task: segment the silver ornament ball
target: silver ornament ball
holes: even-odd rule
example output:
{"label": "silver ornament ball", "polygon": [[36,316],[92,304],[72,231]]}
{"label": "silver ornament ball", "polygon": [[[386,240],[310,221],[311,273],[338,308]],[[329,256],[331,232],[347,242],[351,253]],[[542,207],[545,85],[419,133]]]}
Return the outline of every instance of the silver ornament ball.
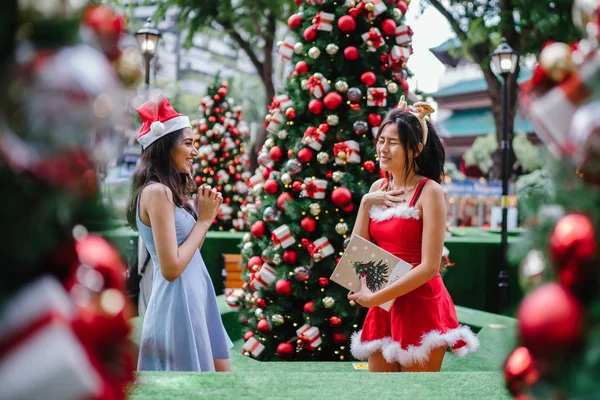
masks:
{"label": "silver ornament ball", "polygon": [[332,178],[334,182],[339,183],[341,180],[344,174],[343,172],[339,171],[334,171],[332,175]]}
{"label": "silver ornament ball", "polygon": [[327,117],[327,124],[331,126],[335,126],[339,124],[339,118],[337,115],[333,114]]}
{"label": "silver ornament ball", "polygon": [[318,216],[321,212],[321,206],[317,203],[311,203],[309,206],[309,210],[312,216]]}
{"label": "silver ornament ball", "polygon": [[330,55],[335,55],[339,50],[339,46],[333,43],[331,43],[326,46],[326,52]]}
{"label": "silver ornament ball", "polygon": [[321,54],[321,53],[320,49],[316,47],[312,47],[311,49],[310,47],[308,54],[310,58],[315,59],[319,58]]}
{"label": "silver ornament ball", "polygon": [[337,82],[336,80],[335,86],[336,90],[342,93],[345,93],[347,90],[348,92],[348,87],[349,87],[347,82],[343,80],[338,80]]}
{"label": "silver ornament ball", "polygon": [[319,152],[317,155],[317,161],[321,164],[327,164],[329,161],[329,154],[325,152]]}

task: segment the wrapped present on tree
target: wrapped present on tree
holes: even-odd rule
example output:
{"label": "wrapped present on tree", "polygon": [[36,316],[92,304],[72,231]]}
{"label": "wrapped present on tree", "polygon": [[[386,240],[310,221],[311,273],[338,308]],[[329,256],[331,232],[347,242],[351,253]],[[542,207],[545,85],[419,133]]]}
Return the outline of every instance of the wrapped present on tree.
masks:
{"label": "wrapped present on tree", "polygon": [[307,197],[314,199],[321,199],[325,198],[328,183],[327,180],[312,178],[306,178],[304,182],[303,189],[301,193],[302,196]]}
{"label": "wrapped present on tree", "polygon": [[241,307],[242,302],[241,300],[244,295],[244,290],[239,288],[235,288],[237,289],[230,290],[227,294],[226,292],[226,304],[235,311],[238,311]]}
{"label": "wrapped present on tree", "polygon": [[281,57],[283,59],[291,60],[292,56],[294,53],[294,46],[295,42],[294,38],[290,37],[286,37],[281,43],[277,51],[278,53]]}
{"label": "wrapped present on tree", "polygon": [[201,99],[200,104],[204,109],[208,109],[213,107],[214,103],[214,101],[212,97],[210,96],[206,96]]}
{"label": "wrapped present on tree", "polygon": [[320,5],[324,4],[326,0],[306,0],[306,3],[309,5]]}
{"label": "wrapped present on tree", "polygon": [[387,103],[387,92],[386,88],[368,88],[367,93],[367,106],[385,107]]}
{"label": "wrapped present on tree", "polygon": [[[313,243],[315,247],[314,249],[316,253],[319,253],[321,258],[324,258],[334,254],[335,252],[334,248],[330,243],[326,237],[321,237],[323,238],[318,239],[315,241]],[[321,260],[317,260],[315,257],[315,261],[319,261]],[[314,259],[314,255],[313,253],[313,257]]]}
{"label": "wrapped present on tree", "polygon": [[226,137],[224,140],[224,149],[227,150],[233,150],[231,149],[237,148],[237,146],[233,139],[230,137]]}
{"label": "wrapped present on tree", "polygon": [[364,0],[366,4],[367,3],[371,3],[373,4],[373,8],[372,12],[374,16],[378,16],[383,13],[387,10],[387,6],[385,5],[383,0]]}
{"label": "wrapped present on tree", "polygon": [[335,160],[336,164],[342,164],[346,162],[355,164],[361,162],[360,151],[360,147],[359,143],[353,140],[346,141],[334,144],[334,150]]}
{"label": "wrapped present on tree", "polygon": [[383,38],[378,28],[374,27],[372,27],[369,31],[361,35],[363,41],[371,47],[375,49],[377,49],[383,45],[385,43]]}
{"label": "wrapped present on tree", "polygon": [[219,123],[215,123],[212,128],[213,133],[219,136],[223,135],[225,133],[226,129],[223,125]]}
{"label": "wrapped present on tree", "polygon": [[334,14],[321,11],[317,14],[315,16],[312,21],[313,25],[316,29],[329,32],[333,30],[333,22],[335,18]]}
{"label": "wrapped present on tree", "polygon": [[227,221],[231,220],[233,213],[233,208],[226,204],[221,204],[217,213],[217,217],[218,219],[223,221]]}
{"label": "wrapped present on tree", "polygon": [[267,131],[271,133],[276,133],[280,130],[280,126],[283,122],[283,114],[278,110],[276,110],[273,112],[268,116],[268,120]]}
{"label": "wrapped present on tree", "polygon": [[273,267],[266,263],[264,263],[258,272],[254,274],[253,283],[254,281],[254,286],[257,290],[263,287],[267,287],[271,285],[275,281],[276,277],[275,270]]}
{"label": "wrapped present on tree", "polygon": [[240,217],[239,218],[235,218],[232,220],[232,224],[235,230],[236,229],[237,231],[241,231],[246,229],[246,222],[244,218]]}
{"label": "wrapped present on tree", "polygon": [[308,350],[313,351],[319,347],[322,342],[319,329],[320,328],[306,324],[305,324],[296,331],[298,337],[301,342],[301,347],[302,347]]}
{"label": "wrapped present on tree", "polygon": [[413,32],[411,28],[409,26],[405,25],[401,25],[396,27],[395,34],[396,43],[401,46],[405,46],[409,45],[412,41]]}
{"label": "wrapped present on tree", "polygon": [[272,232],[272,240],[276,247],[280,246],[285,249],[291,246],[296,243],[295,239],[292,235],[288,226],[284,224],[279,227]]}
{"label": "wrapped present on tree", "polygon": [[229,117],[226,117],[223,122],[223,125],[226,127],[235,127],[237,123],[237,120],[233,118]]}
{"label": "wrapped present on tree", "polygon": [[389,55],[391,65],[408,60],[412,52],[411,48],[407,46],[401,46],[395,45],[397,46],[393,46]]}
{"label": "wrapped present on tree", "polygon": [[203,145],[198,149],[199,157],[202,158],[211,158],[215,157],[216,154],[211,145]]}
{"label": "wrapped present on tree", "polygon": [[249,183],[251,187],[254,187],[259,184],[264,183],[265,180],[262,174],[258,173],[249,178]]}
{"label": "wrapped present on tree", "polygon": [[261,343],[254,337],[250,337],[244,344],[243,346],[243,350],[250,354],[253,358],[259,358],[265,348],[265,346]]}
{"label": "wrapped present on tree", "polygon": [[248,186],[245,182],[241,181],[239,181],[235,183],[234,188],[235,191],[241,194],[244,194],[248,192]]}
{"label": "wrapped present on tree", "polygon": [[320,98],[324,96],[328,92],[330,88],[329,84],[326,78],[320,73],[316,73],[310,77],[307,81],[307,86],[310,91],[316,98]]}
{"label": "wrapped present on tree", "polygon": [[310,127],[305,130],[302,142],[310,147],[316,151],[320,151],[327,135],[318,128]]}
{"label": "wrapped present on tree", "polygon": [[279,108],[282,112],[284,111],[288,108],[293,106],[293,102],[290,98],[288,94],[283,94],[273,97],[272,104],[271,102],[270,108],[273,109]]}

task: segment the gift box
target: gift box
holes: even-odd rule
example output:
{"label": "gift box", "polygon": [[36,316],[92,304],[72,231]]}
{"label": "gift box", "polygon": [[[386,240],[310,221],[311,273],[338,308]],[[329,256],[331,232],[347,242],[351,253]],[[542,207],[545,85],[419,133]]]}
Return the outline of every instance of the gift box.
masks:
{"label": "gift box", "polygon": [[227,294],[226,299],[226,304],[235,311],[236,311],[240,310],[242,302],[242,299],[244,295],[244,290],[239,288],[237,288],[232,290]]}
{"label": "gift box", "polygon": [[335,161],[337,165],[344,164],[345,162],[349,163],[356,164],[361,162],[360,151],[360,147],[359,143],[353,140],[341,142],[334,144],[334,149]]}
{"label": "gift box", "polygon": [[309,127],[305,132],[302,141],[302,143],[307,145],[317,151],[320,151],[325,140],[326,134],[317,128]]}
{"label": "gift box", "polygon": [[325,198],[327,186],[328,182],[326,180],[311,178],[306,178],[304,182],[304,188],[301,193],[302,196],[311,198],[316,199],[321,199]]}
{"label": "gift box", "polygon": [[283,112],[288,108],[293,106],[293,102],[289,97],[287,94],[283,94],[274,97],[271,106],[273,109],[278,108]]}
{"label": "gift box", "polygon": [[387,92],[386,88],[368,88],[367,93],[367,106],[385,107],[387,103]]}
{"label": "gift box", "polygon": [[206,109],[213,107],[214,103],[214,101],[212,97],[210,96],[206,96],[202,98],[200,102],[201,106]]}
{"label": "gift box", "polygon": [[276,229],[272,233],[272,240],[276,247],[280,246],[285,249],[291,246],[296,243],[296,242],[290,231],[289,227],[286,225],[282,225]]}
{"label": "gift box", "polygon": [[257,290],[263,287],[267,287],[271,285],[275,281],[276,277],[274,268],[268,264],[264,263],[260,269],[259,272],[254,275],[254,286]]}
{"label": "gift box", "polygon": [[405,61],[408,59],[411,54],[411,50],[410,47],[400,46],[397,45],[393,46],[389,56],[391,63],[392,64],[396,62]]}
{"label": "gift box", "polygon": [[228,117],[224,119],[223,124],[226,127],[235,127],[237,123],[237,120],[229,117]]}
{"label": "gift box", "polygon": [[306,3],[309,5],[320,5],[324,4],[326,0],[306,0]]}
{"label": "gift box", "polygon": [[270,116],[270,120],[267,126],[267,130],[268,132],[276,134],[279,130],[279,128],[283,121],[283,115],[279,110],[275,110]]}
{"label": "gift box", "polygon": [[281,57],[283,59],[291,60],[292,56],[294,53],[294,48],[295,40],[291,37],[286,37],[282,42],[277,51],[278,53]]}
{"label": "gift box", "polygon": [[316,73],[310,77],[307,81],[307,86],[312,94],[317,98],[323,97],[329,90],[330,86],[326,78],[320,73]]}
{"label": "gift box", "polygon": [[261,343],[254,337],[250,337],[244,344],[243,346],[243,350],[244,350],[251,354],[253,358],[257,358],[261,355],[265,348],[265,346]]}
{"label": "gift box", "polygon": [[371,43],[372,47],[377,48],[381,47],[384,43],[384,40],[378,28],[374,27],[372,27],[369,31],[361,35],[362,39],[366,44],[369,40]]}
{"label": "gift box", "polygon": [[333,22],[335,18],[334,14],[320,11],[313,19],[313,25],[316,29],[329,32],[333,30]]}
{"label": "gift box", "polygon": [[251,187],[254,187],[259,184],[264,183],[265,180],[264,179],[263,175],[259,173],[256,174],[249,178],[249,183]]}
{"label": "gift box", "polygon": [[219,136],[224,134],[226,130],[224,126],[223,125],[219,123],[215,123],[212,128],[212,131]]}
{"label": "gift box", "polygon": [[409,26],[405,25],[401,25],[396,27],[395,34],[396,43],[401,46],[409,45],[412,41],[413,32]]}
{"label": "gift box", "polygon": [[202,146],[198,149],[199,157],[202,158],[211,158],[215,157],[215,153],[211,145],[205,145],[203,146]]}
{"label": "gift box", "polygon": [[322,258],[332,255],[336,252],[335,251],[332,245],[331,245],[326,237],[323,237],[313,242],[315,252],[320,252]]}
{"label": "gift box", "polygon": [[229,137],[226,137],[224,143],[224,149],[226,150],[230,150],[236,148],[236,144],[235,144],[234,140]]}
{"label": "gift box", "polygon": [[240,194],[244,194],[248,192],[248,185],[242,181],[237,181],[234,186],[236,192]]}
{"label": "gift box", "polygon": [[387,7],[384,3],[383,0],[371,0],[373,1],[369,1],[373,4],[373,8],[372,12],[374,16],[378,16],[383,13],[387,11]]}
{"label": "gift box", "polygon": [[296,331],[297,335],[301,341],[301,346],[306,349],[311,350],[311,351],[316,349],[320,346],[322,342],[320,334],[318,327],[310,326],[312,325],[305,324]]}
{"label": "gift box", "polygon": [[240,231],[245,230],[246,226],[246,221],[242,218],[235,218],[232,220],[232,224],[235,230]]}

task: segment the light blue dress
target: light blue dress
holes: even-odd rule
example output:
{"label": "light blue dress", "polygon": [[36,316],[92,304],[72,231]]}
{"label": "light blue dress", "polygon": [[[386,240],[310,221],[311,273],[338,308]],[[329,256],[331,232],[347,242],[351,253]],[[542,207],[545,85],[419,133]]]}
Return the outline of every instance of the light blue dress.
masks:
{"label": "light blue dress", "polygon": [[[137,228],[152,258],[154,266],[154,273],[151,297],[144,317],[138,365],[138,370],[215,372],[213,359],[229,359],[229,350],[233,345],[224,328],[219,311],[214,288],[208,272],[198,249],[188,265],[178,278],[171,282],[164,279],[161,272],[151,227],[144,224],[139,217],[139,211],[136,210]],[[175,221],[177,242],[180,246],[189,235],[195,223],[195,219],[184,208],[175,207]]]}

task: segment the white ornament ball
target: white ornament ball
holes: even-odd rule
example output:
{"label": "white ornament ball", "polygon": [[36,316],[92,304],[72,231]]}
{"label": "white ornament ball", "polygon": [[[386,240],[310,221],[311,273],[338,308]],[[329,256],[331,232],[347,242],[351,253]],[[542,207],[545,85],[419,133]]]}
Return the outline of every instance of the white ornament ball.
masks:
{"label": "white ornament ball", "polygon": [[288,136],[288,132],[285,130],[280,130],[277,134],[278,138],[281,140],[283,140],[287,138]]}
{"label": "white ornament ball", "polygon": [[281,176],[281,180],[283,184],[288,185],[292,182],[292,179],[289,173],[283,173]]}
{"label": "white ornament ball", "polygon": [[272,138],[268,138],[264,143],[265,148],[269,148],[273,147],[274,143],[274,140]]}
{"label": "white ornament ball", "polygon": [[394,8],[392,12],[393,14],[393,18],[396,20],[400,20],[403,16],[403,14],[401,10],[397,8]]}
{"label": "white ornament ball", "polygon": [[302,54],[303,50],[303,44],[300,42],[296,42],[294,46],[294,52],[297,54]]}
{"label": "white ornament ball", "polygon": [[313,203],[309,205],[309,210],[312,216],[318,216],[321,212],[321,206],[317,203]]}
{"label": "white ornament ball", "polygon": [[[252,238],[250,233],[248,232],[244,234],[242,240],[244,241],[242,242],[247,242],[251,241]],[[244,207],[246,206],[241,206]]]}
{"label": "white ornament ball", "polygon": [[333,114],[327,117],[327,124],[331,126],[335,126],[339,124],[339,118],[337,115]]}
{"label": "white ornament ball", "polygon": [[308,54],[310,58],[315,59],[319,58],[321,54],[321,52],[319,48],[317,47],[312,47],[311,49],[310,47]]}
{"label": "white ornament ball", "polygon": [[321,164],[327,164],[329,161],[329,154],[325,152],[319,152],[317,155],[317,161]]}
{"label": "white ornament ball", "polygon": [[336,232],[341,235],[345,235],[348,231],[348,225],[345,223],[337,223],[335,227]]}
{"label": "white ornament ball", "polygon": [[335,299],[332,297],[328,296],[324,298],[323,298],[322,302],[325,308],[330,309],[335,305]]}
{"label": "white ornament ball", "polygon": [[560,82],[577,69],[576,65],[572,59],[572,52],[571,48],[567,43],[555,42],[548,45],[542,49],[539,58],[539,64],[543,71],[555,82]]}
{"label": "white ornament ball", "polygon": [[343,80],[338,80],[337,82],[336,80],[335,86],[336,90],[342,93],[346,92],[347,91],[349,87],[347,82]]}
{"label": "white ornament ball", "polygon": [[255,310],[255,314],[256,318],[262,319],[264,317],[264,313],[262,309],[260,308],[258,308]]}
{"label": "white ornament ball", "polygon": [[356,0],[346,0],[344,4],[346,8],[351,8],[355,7],[356,3]]}
{"label": "white ornament ball", "polygon": [[339,50],[339,46],[333,43],[331,43],[326,46],[326,52],[330,55],[335,55]]}
{"label": "white ornament ball", "polygon": [[303,79],[301,82],[301,86],[302,90],[307,90],[308,88],[307,84],[308,80],[307,79]]}
{"label": "white ornament ball", "polygon": [[389,93],[394,94],[398,91],[399,87],[398,86],[395,82],[391,82],[387,84],[387,89]]}
{"label": "white ornament ball", "polygon": [[233,188],[231,184],[227,184],[224,186],[224,190],[227,192],[231,192]]}
{"label": "white ornament ball", "polygon": [[344,173],[340,171],[334,171],[332,175],[332,178],[334,182],[338,183],[340,182],[342,178]]}

